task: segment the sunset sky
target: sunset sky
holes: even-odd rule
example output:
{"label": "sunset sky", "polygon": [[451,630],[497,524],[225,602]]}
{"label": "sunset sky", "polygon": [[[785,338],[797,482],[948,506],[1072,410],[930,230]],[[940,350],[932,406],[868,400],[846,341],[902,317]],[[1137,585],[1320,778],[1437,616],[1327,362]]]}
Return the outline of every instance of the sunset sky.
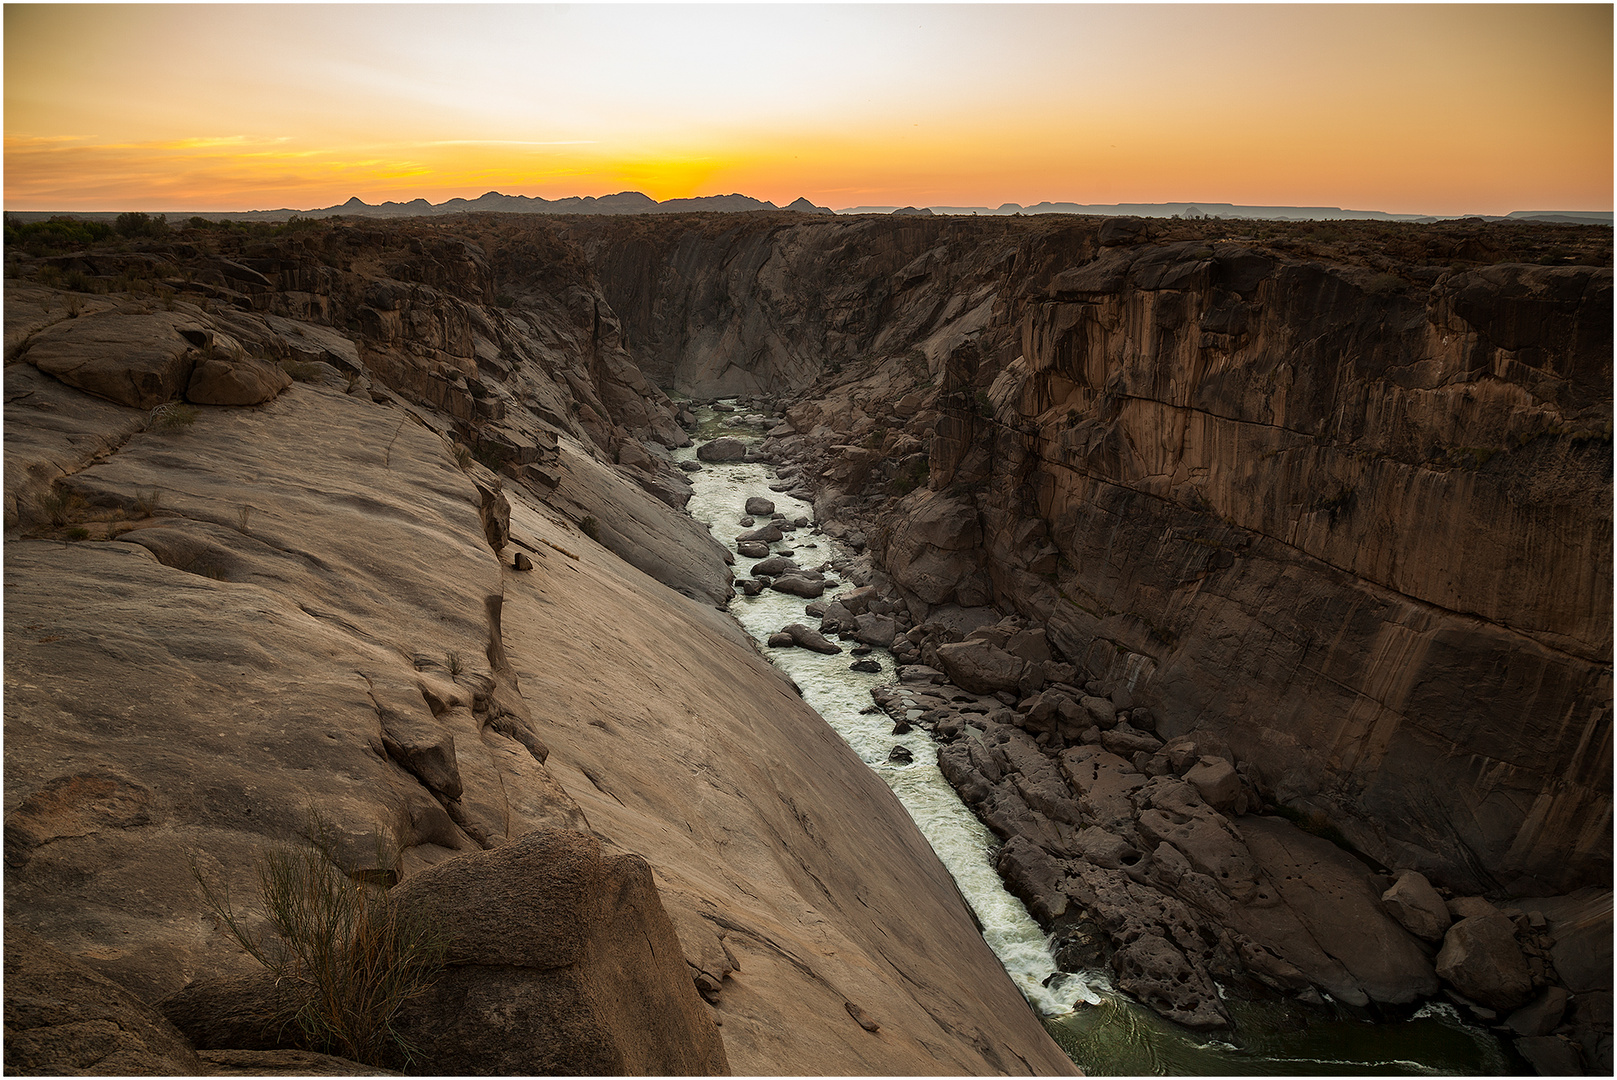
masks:
{"label": "sunset sky", "polygon": [[1612,6],[1020,5],[9,5],[5,6],[5,208],[13,210],[241,210],[479,195],[489,190],[551,198],[639,190],[658,199],[739,192],[784,205],[800,195],[827,207],[1193,201],[1316,206],[1437,214],[1613,209]]}

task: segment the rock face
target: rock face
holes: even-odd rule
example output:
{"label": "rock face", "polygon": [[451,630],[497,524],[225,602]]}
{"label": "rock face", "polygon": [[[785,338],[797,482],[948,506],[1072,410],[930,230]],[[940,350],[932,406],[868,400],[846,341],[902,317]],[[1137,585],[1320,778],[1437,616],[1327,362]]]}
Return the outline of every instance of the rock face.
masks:
{"label": "rock face", "polygon": [[908,219],[755,224],[603,221],[572,227],[657,380],[682,389],[786,394],[788,428],[763,446],[814,478],[817,516],[862,534],[919,619],[941,604],[992,605],[1036,620],[1058,652],[1090,678],[1150,709],[1165,740],[1196,730],[1222,736],[1267,793],[1327,819],[1370,856],[1466,892],[1559,892],[1610,878],[1611,284],[1609,233],[1584,233],[1577,265],[1549,265],[1548,238],[1519,230],[1443,224],[1331,244],[1285,228],[1245,243],[1200,223]]}
{"label": "rock face", "polygon": [[10,1075],[203,1075],[209,1073],[188,1042],[162,1015],[121,987],[24,930],[8,923],[5,933],[5,1014],[4,1065]]}
{"label": "rock face", "polygon": [[[635,475],[657,464],[634,446],[687,440],[664,397],[627,358],[613,311],[553,230],[514,223],[448,236],[415,226],[330,226],[261,243],[209,233],[155,257],[180,284],[171,314],[143,297],[94,297],[73,322],[141,316],[164,378],[151,393],[178,401],[202,353],[226,338],[303,376],[262,404],[200,407],[192,423],[169,431],[149,424],[145,383],[126,379],[132,403],[92,395],[46,370],[77,371],[63,297],[27,282],[7,288],[5,896],[8,957],[30,932],[145,1002],[252,969],[208,915],[189,867],[253,905],[257,849],[296,838],[315,806],[335,829],[344,870],[412,882],[465,855],[516,858],[531,835],[608,838],[571,920],[593,958],[632,981],[627,991],[578,976],[572,989],[623,1011],[571,1026],[566,1068],[713,1069],[758,1073],[1072,1072],[981,939],[950,881],[897,801],[714,606],[728,597],[729,567],[706,531],[647,491]],[[500,1053],[493,1035],[533,1022],[460,985],[454,1026],[467,1055]],[[91,1070],[76,1047],[55,1041],[28,1069]],[[545,880],[485,896],[483,915],[544,896]],[[607,932],[660,906],[677,935]],[[673,965],[684,1003],[638,1015]],[[533,969],[514,964],[483,984],[526,985]],[[506,935],[489,947],[502,956],[544,944]],[[183,319],[215,337],[169,339]],[[179,1074],[197,1066],[166,1057],[150,1070]]]}

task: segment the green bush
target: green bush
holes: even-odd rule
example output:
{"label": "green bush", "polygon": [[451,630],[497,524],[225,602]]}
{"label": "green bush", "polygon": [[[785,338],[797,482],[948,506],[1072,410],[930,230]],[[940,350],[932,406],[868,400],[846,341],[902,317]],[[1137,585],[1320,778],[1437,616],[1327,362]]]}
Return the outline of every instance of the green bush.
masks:
{"label": "green bush", "polygon": [[[307,1048],[380,1067],[413,1060],[414,1050],[393,1026],[402,1005],[428,990],[442,968],[447,947],[435,931],[400,910],[386,891],[339,867],[336,834],[317,813],[311,813],[305,844],[278,848],[261,855],[257,866],[261,897],[269,930],[253,933],[233,908],[227,889],[211,887],[193,860],[192,870],[212,914],[237,943],[285,987],[290,987],[297,1002],[294,1020]],[[384,836],[378,850],[385,870],[396,871]]]}
{"label": "green bush", "polygon": [[165,215],[150,216],[142,212],[126,212],[118,215],[113,228],[118,235],[125,237],[153,237],[166,235],[169,230]]}
{"label": "green bush", "polygon": [[600,541],[600,530],[599,523],[596,517],[592,515],[586,515],[579,523],[581,531],[590,538],[598,542]]}

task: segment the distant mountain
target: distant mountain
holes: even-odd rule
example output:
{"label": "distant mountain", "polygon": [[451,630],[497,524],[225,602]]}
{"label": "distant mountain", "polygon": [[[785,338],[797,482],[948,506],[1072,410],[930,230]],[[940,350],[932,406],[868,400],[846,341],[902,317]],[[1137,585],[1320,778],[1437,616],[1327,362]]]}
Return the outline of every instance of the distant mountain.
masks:
{"label": "distant mountain", "polygon": [[[1029,206],[1006,202],[995,208],[979,206],[858,206],[835,210],[816,205],[802,196],[785,207],[737,193],[659,201],[635,190],[602,196],[571,197],[553,200],[490,191],[474,199],[454,198],[435,205],[421,197],[407,202],[390,201],[373,205],[354,197],[341,204],[312,210],[281,209],[232,212],[168,211],[168,219],[177,223],[195,215],[215,220],[284,221],[292,217],[411,217],[483,212],[550,214],[650,214],[667,213],[785,211],[809,214],[994,215],[1072,214],[1076,215],[1286,220],[1364,220],[1426,222],[1451,219],[1462,215],[1444,217],[1325,207],[1258,206],[1208,202],[1190,203],[1086,204],[1047,201]],[[1465,215],[1487,221],[1526,221],[1611,226],[1615,217],[1611,211],[1516,211],[1506,215]],[[45,220],[63,211],[8,211],[6,217],[22,221]],[[118,210],[70,213],[72,217],[88,220],[114,220]]]}

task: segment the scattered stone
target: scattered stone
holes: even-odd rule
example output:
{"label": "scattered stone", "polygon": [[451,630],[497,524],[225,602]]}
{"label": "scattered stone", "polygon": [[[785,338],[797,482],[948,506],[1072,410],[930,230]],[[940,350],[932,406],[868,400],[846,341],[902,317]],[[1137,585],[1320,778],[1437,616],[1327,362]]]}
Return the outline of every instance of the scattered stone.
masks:
{"label": "scattered stone", "polygon": [[755,516],[760,515],[772,515],[775,511],[775,503],[769,499],[757,496],[747,498],[744,509],[746,514]]}
{"label": "scattered stone", "polygon": [[768,557],[771,553],[769,543],[755,540],[739,540],[736,545],[737,553],[743,557],[763,559]]}
{"label": "scattered stone", "polygon": [[907,747],[900,745],[895,745],[890,752],[887,759],[890,764],[907,765],[913,763],[913,754]]}
{"label": "scattered stone", "polygon": [[746,597],[758,597],[768,585],[767,581],[755,578],[739,579],[736,583]]}
{"label": "scattered stone", "polygon": [[768,525],[759,528],[743,532],[736,536],[737,542],[748,541],[761,541],[767,543],[778,542],[784,538],[784,534],[778,526]]}
{"label": "scattered stone", "polygon": [[524,572],[533,570],[533,564],[531,560],[525,553],[517,552],[514,557],[513,566],[515,570]]}
{"label": "scattered stone", "polygon": [[854,661],[850,666],[850,670],[863,673],[879,673],[883,670],[879,662],[871,659],[862,659]]}
{"label": "scattered stone", "polygon": [[696,461],[688,460],[683,460],[678,463],[678,467],[685,472],[692,473],[703,471],[703,466]]}
{"label": "scattered stone", "polygon": [[796,646],[796,641],[792,635],[784,631],[779,631],[768,636],[766,643],[769,648],[787,648]]}
{"label": "scattered stone", "polygon": [[1502,916],[1503,912],[1498,908],[1481,896],[1451,898],[1446,905],[1453,919],[1457,921],[1473,917]]}

